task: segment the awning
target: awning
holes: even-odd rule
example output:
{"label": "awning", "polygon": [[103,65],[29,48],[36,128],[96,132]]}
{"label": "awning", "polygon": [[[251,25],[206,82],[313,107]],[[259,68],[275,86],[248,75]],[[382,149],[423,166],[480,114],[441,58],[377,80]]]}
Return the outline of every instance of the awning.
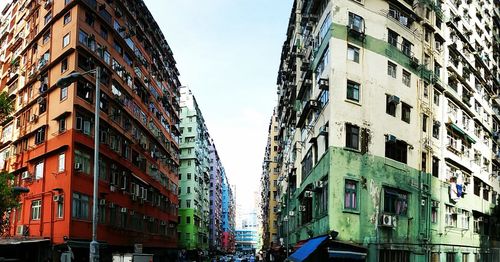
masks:
{"label": "awning", "polygon": [[452,129],[465,138],[471,143],[476,143],[475,139],[474,139],[470,136],[463,130],[455,124],[453,123],[449,123],[449,125]]}
{"label": "awning", "polygon": [[366,252],[358,252],[342,250],[329,250],[331,249],[328,250],[329,258],[339,258],[348,259],[363,260],[363,262],[366,258],[367,254]]}
{"label": "awning", "polygon": [[14,238],[2,238],[4,239],[0,239],[0,245],[12,245],[27,244],[45,242],[50,242],[50,239],[38,239],[28,238],[24,239]]}
{"label": "awning", "polygon": [[311,239],[296,251],[289,257],[288,256],[288,260],[295,262],[301,262],[307,259],[323,242],[329,238],[329,236],[321,236],[319,237],[313,238]]}

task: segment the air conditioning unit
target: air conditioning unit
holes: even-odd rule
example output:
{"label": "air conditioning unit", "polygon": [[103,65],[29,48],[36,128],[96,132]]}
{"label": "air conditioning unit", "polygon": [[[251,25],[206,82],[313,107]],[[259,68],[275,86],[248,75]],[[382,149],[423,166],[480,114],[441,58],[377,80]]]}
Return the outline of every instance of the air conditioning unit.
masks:
{"label": "air conditioning unit", "polygon": [[137,196],[134,194],[132,194],[131,197],[132,201],[136,201],[137,200]]}
{"label": "air conditioning unit", "polygon": [[467,185],[463,185],[462,188],[462,194],[467,194],[468,192],[468,186]]}
{"label": "air conditioning unit", "polygon": [[109,203],[109,208],[115,208],[115,204],[113,203]]}
{"label": "air conditioning unit", "polygon": [[122,207],[120,210],[121,213],[126,213],[127,212],[127,208]]}
{"label": "air conditioning unit", "polygon": [[324,181],[314,181],[313,184],[314,188],[317,189],[322,189],[324,186]]}
{"label": "air conditioning unit", "polygon": [[44,5],[44,9],[48,10],[52,6],[53,0],[47,0]]}
{"label": "air conditioning unit", "polygon": [[34,114],[30,116],[29,121],[32,122],[36,122],[38,119],[38,115]]}
{"label": "air conditioning unit", "polygon": [[305,212],[306,210],[306,206],[304,205],[300,205],[299,208],[300,213],[301,212]]}
{"label": "air conditioning unit", "polygon": [[439,206],[439,202],[437,201],[431,201],[431,204],[433,208],[438,208]]}
{"label": "air conditioning unit", "polygon": [[320,79],[319,78],[318,85],[319,89],[324,90],[328,90],[329,88],[329,80],[327,79],[322,79],[324,78]]}
{"label": "air conditioning unit", "polygon": [[481,216],[482,217],[478,217],[477,220],[479,222],[483,222],[484,220],[485,219]]}
{"label": "air conditioning unit", "polygon": [[148,220],[150,218],[146,215],[144,215],[143,218],[143,220]]}
{"label": "air conditioning unit", "polygon": [[397,105],[398,104],[400,103],[400,98],[398,96],[392,95],[390,97],[389,95],[388,102],[388,103],[392,103]]}
{"label": "air conditioning unit", "polygon": [[314,108],[319,108],[320,106],[319,107],[319,102],[316,100],[310,100],[309,102],[311,107]]}
{"label": "air conditioning unit", "polygon": [[116,186],[112,185],[110,185],[110,191],[112,192],[116,192]]}
{"label": "air conditioning unit", "polygon": [[308,198],[313,197],[313,192],[311,191],[306,190],[304,193],[304,197],[310,197]]}
{"label": "air conditioning unit", "polygon": [[62,202],[63,200],[63,196],[61,195],[54,195],[53,197],[53,201],[56,202]]}
{"label": "air conditioning unit", "polygon": [[165,226],[166,224],[166,222],[165,221],[161,221],[160,224],[160,225]]}
{"label": "air conditioning unit", "polygon": [[155,218],[151,217],[149,218],[149,222],[154,222]]}
{"label": "air conditioning unit", "polygon": [[18,225],[16,229],[16,235],[23,236],[21,235],[25,235],[25,232],[27,235],[27,231],[28,227],[25,225]]}
{"label": "air conditioning unit", "polygon": [[296,214],[295,213],[294,211],[289,211],[289,216],[292,217]]}
{"label": "air conditioning unit", "polygon": [[396,143],[397,141],[397,137],[393,135],[389,134],[386,136],[386,140],[387,142]]}
{"label": "air conditioning unit", "polygon": [[30,173],[27,171],[23,171],[21,177],[23,179],[27,179],[31,178]]}
{"label": "air conditioning unit", "polygon": [[410,60],[410,66],[414,68],[417,68],[419,65],[419,61],[416,57],[412,57]]}
{"label": "air conditioning unit", "polygon": [[381,224],[382,226],[391,227],[396,227],[397,219],[395,216],[387,215],[389,214],[383,214],[381,218]]}
{"label": "air conditioning unit", "polygon": [[80,171],[82,168],[82,164],[78,162],[76,162],[74,166],[75,171]]}
{"label": "air conditioning unit", "polygon": [[100,199],[99,201],[99,205],[103,206],[106,205],[106,200],[104,199]]}

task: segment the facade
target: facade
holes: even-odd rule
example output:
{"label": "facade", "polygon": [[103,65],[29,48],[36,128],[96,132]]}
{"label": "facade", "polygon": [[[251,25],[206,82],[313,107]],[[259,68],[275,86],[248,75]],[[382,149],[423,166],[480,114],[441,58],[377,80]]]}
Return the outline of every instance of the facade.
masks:
{"label": "facade", "polygon": [[222,179],[222,251],[226,253],[234,253],[235,251],[235,203],[235,197],[234,199],[235,192],[234,188],[230,185],[226,175],[223,172]]}
{"label": "facade", "polygon": [[179,190],[180,199],[179,212],[179,218],[180,220],[178,228],[179,238],[179,247],[188,251],[201,250],[208,251],[209,241],[209,207],[210,165],[211,167],[210,154],[211,140],[203,117],[199,107],[191,91],[186,87],[181,87],[181,124],[180,128],[181,132],[181,158],[179,176],[180,185]]}
{"label": "facade", "polygon": [[279,244],[278,237],[277,215],[279,207],[277,203],[278,197],[278,177],[279,171],[277,154],[281,149],[278,143],[278,138],[277,134],[278,128],[276,115],[275,117],[274,112],[269,125],[267,145],[265,151],[261,181],[261,206],[260,208],[262,228],[262,249],[265,250],[269,249],[273,245]]}
{"label": "facade", "polygon": [[259,226],[257,214],[257,209],[253,208],[249,210],[245,210],[240,207],[237,218],[238,219],[236,228],[235,233],[235,248],[237,252],[248,253],[254,254],[256,251],[258,243],[258,228]]}
{"label": "facade", "polygon": [[209,243],[209,249],[213,252],[222,252],[222,206],[222,177],[225,176],[225,171],[223,167],[217,152],[213,139],[210,145],[210,208]]}
{"label": "facade", "polygon": [[[276,110],[279,146],[277,161],[279,166],[277,214],[281,244],[292,248],[298,243],[320,235],[330,234],[336,237],[333,245],[342,245],[343,249],[359,251],[359,246],[365,247],[367,261],[466,261],[470,260],[495,261],[499,259],[499,217],[493,213],[498,202],[499,182],[499,110],[498,1],[362,1],[296,0],[293,4],[278,75],[278,104]],[[328,251],[330,256],[342,257],[343,253],[336,252],[335,247]],[[357,251],[359,259],[365,256]]]}
{"label": "facade", "polygon": [[[2,12],[0,31],[0,88],[14,100],[15,112],[1,124],[0,168],[15,175],[14,185],[29,187],[30,192],[21,196],[20,207],[10,213],[9,241],[19,238],[25,251],[42,238],[51,242],[47,251],[18,253],[20,260],[33,261],[51,258],[55,261],[64,253],[71,252],[75,257],[87,259],[91,235],[91,206],[98,205],[99,222],[97,236],[101,246],[101,261],[111,261],[112,252],[134,252],[134,244],[142,244],[144,253],[154,253],[161,259],[175,258],[175,253],[169,258],[169,252],[177,249],[177,194],[179,155],[178,136],[179,86],[178,74],[172,52],[154,19],[142,1],[118,1],[72,0],[60,1],[19,0],[10,2]],[[72,72],[84,72],[101,67],[100,157],[99,203],[92,203],[93,166],[94,108],[94,75],[87,74],[69,87],[59,87],[55,85],[58,79]],[[2,245],[1,255],[15,254],[16,246]]]}

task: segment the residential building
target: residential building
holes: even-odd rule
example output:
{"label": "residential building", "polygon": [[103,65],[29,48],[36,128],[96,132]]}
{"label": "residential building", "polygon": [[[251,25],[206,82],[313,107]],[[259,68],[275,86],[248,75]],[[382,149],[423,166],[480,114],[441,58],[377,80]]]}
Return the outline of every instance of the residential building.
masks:
{"label": "residential building", "polygon": [[261,208],[262,238],[262,249],[266,250],[275,245],[279,244],[278,238],[278,222],[276,214],[278,213],[278,187],[278,181],[279,167],[278,165],[280,161],[277,156],[281,149],[278,142],[278,133],[277,118],[273,112],[269,126],[268,133],[268,137],[263,164],[263,167],[261,181]]}
{"label": "residential building", "polygon": [[[498,1],[422,1],[295,0],[292,8],[278,74],[278,103],[275,113],[278,120],[278,138],[282,151],[278,152],[280,172],[278,180],[280,206],[277,210],[280,244],[290,247],[317,236],[329,234],[337,241],[330,242],[329,257],[344,257],[344,253],[335,250],[352,250],[358,258],[370,261],[443,261],[468,260],[495,261],[499,259],[499,222],[493,213],[498,202],[499,183],[498,168],[499,163],[498,68]],[[359,252],[359,246],[365,247],[365,252]]]}
{"label": "residential building", "polygon": [[227,176],[223,172],[222,179],[222,248],[223,252],[228,253],[234,253],[235,251],[235,206],[235,187],[231,187],[228,180]]}
{"label": "residential building", "polygon": [[258,229],[259,225],[257,215],[257,209],[250,207],[245,208],[241,207],[238,210],[237,221],[237,225],[235,231],[235,251],[250,254],[255,254],[258,242]]}
{"label": "residential building", "polygon": [[197,250],[202,250],[207,251],[209,244],[209,225],[210,213],[209,208],[210,168],[211,164],[210,155],[211,140],[202,114],[194,96],[189,88],[185,87],[181,87],[181,124],[180,128],[181,132],[181,140],[180,144],[181,152],[181,161],[179,175],[180,186],[179,189],[180,200],[179,215],[179,225],[178,229],[179,237],[179,247],[191,252],[197,252]]}
{"label": "residential building", "polygon": [[[92,205],[98,205],[97,239],[101,244],[101,261],[110,261],[112,252],[134,252],[134,246],[142,245],[143,252],[156,254],[159,259],[174,258],[177,245],[177,176],[179,161],[178,130],[179,92],[180,83],[172,52],[161,31],[143,1],[121,1],[67,0],[63,1],[13,0],[3,9],[0,29],[1,63],[0,86],[14,101],[15,112],[1,123],[2,139],[0,147],[0,160],[2,169],[15,175],[14,185],[30,188],[30,193],[21,195],[19,207],[10,213],[10,241],[23,243],[23,252],[16,253],[16,245],[2,245],[1,254],[19,254],[19,260],[34,261],[57,260],[64,254],[80,258],[88,258],[92,229],[91,223]],[[94,128],[94,103],[95,81],[94,74],[86,74],[68,87],[56,87],[57,80],[73,72],[85,72],[97,68],[101,68],[100,89],[101,94],[99,136],[100,141],[98,203],[92,203],[94,137],[97,132]],[[26,252],[38,241],[50,242],[49,250]]]}
{"label": "residential building", "polygon": [[210,204],[209,237],[209,248],[211,252],[222,252],[222,206],[222,177],[225,176],[225,171],[219,158],[213,139],[210,142]]}

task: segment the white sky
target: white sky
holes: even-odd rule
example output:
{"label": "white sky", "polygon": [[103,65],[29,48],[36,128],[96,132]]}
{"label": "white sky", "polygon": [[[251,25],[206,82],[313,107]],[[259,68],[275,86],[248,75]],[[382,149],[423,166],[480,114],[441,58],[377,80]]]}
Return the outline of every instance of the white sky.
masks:
{"label": "white sky", "polygon": [[145,2],[160,26],[174,54],[180,74],[181,83],[190,87],[200,106],[210,133],[213,138],[231,184],[236,185],[236,204],[246,207],[254,206],[254,191],[258,191],[269,123],[273,108],[276,103],[276,81],[282,47],[293,0],[146,0]]}

